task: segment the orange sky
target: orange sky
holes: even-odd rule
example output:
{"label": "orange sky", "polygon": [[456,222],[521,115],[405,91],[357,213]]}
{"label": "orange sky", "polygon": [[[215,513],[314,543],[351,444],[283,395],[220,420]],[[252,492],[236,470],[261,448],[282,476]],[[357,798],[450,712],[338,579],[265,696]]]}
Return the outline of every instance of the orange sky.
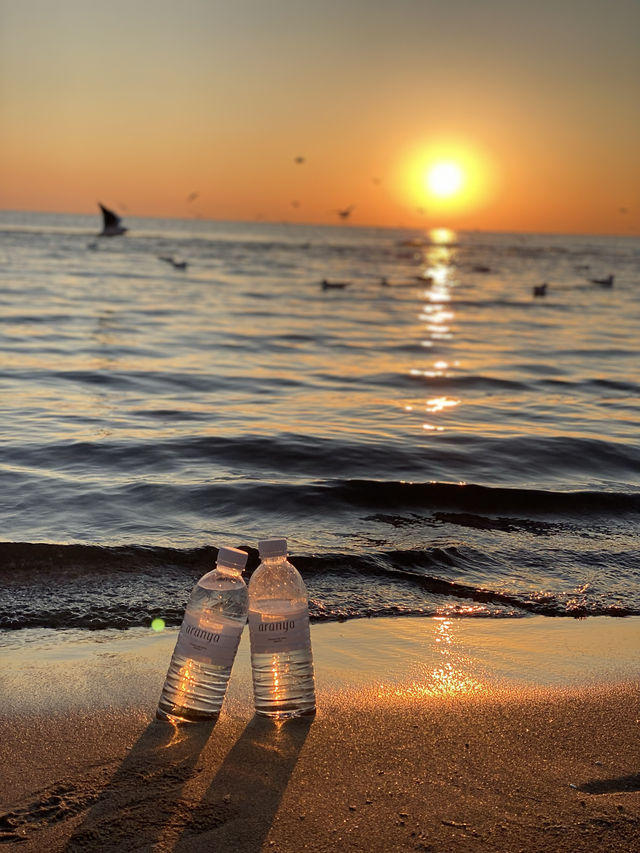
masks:
{"label": "orange sky", "polygon": [[[545,0],[530,4],[504,0],[394,0],[210,0],[109,0],[0,0],[0,209],[95,212],[97,199],[129,215],[338,222],[336,210],[353,204],[352,224],[553,232],[640,234],[640,4],[635,0]],[[424,189],[424,172],[435,157],[462,163],[467,182],[458,196],[438,201]]]}

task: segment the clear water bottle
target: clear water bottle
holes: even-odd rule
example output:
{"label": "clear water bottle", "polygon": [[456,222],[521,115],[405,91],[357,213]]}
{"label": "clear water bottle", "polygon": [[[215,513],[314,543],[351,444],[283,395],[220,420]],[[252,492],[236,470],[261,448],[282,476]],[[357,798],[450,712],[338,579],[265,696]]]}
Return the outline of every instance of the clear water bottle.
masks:
{"label": "clear water bottle", "polygon": [[249,581],[249,621],[252,669],[255,709],[258,715],[279,719],[315,714],[315,690],[307,594],[303,579],[297,570],[287,559],[287,543],[285,539],[269,539],[258,542],[261,562]]}
{"label": "clear water bottle", "polygon": [[247,552],[232,548],[219,548],[216,568],[202,577],[195,586],[189,600],[168,671],[156,714],[159,719],[194,722],[216,718],[221,709],[241,635],[247,618],[248,594],[246,585],[241,573],[246,564]]}

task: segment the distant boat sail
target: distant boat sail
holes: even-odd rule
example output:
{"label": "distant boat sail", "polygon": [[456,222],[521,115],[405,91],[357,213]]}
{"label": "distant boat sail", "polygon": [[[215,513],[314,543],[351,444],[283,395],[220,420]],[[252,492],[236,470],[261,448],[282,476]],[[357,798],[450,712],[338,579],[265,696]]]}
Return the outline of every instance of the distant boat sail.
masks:
{"label": "distant boat sail", "polygon": [[100,203],[98,203],[103,215],[103,229],[98,236],[116,236],[124,234],[128,229],[121,225],[121,218],[112,211],[105,207]]}

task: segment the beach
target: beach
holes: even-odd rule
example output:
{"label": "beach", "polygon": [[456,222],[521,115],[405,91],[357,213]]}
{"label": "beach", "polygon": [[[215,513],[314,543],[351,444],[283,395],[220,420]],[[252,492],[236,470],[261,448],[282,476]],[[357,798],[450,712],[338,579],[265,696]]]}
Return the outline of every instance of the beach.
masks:
{"label": "beach", "polygon": [[6,636],[0,672],[6,694],[0,719],[2,778],[1,842],[22,851],[227,851],[422,850],[443,851],[632,850],[640,843],[639,704],[637,658],[640,618],[460,620],[409,617],[316,624],[312,628],[318,697],[317,717],[278,724],[253,716],[247,636],[243,637],[223,710],[218,722],[177,727],[154,720],[155,707],[177,631],[19,632]]}

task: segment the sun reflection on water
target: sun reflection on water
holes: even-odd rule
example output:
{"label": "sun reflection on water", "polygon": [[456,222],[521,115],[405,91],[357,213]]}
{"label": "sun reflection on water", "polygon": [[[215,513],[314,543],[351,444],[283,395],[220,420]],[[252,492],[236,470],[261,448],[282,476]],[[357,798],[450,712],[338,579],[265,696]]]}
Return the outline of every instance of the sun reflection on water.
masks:
{"label": "sun reflection on water", "polygon": [[[418,318],[427,336],[419,341],[421,347],[440,351],[431,366],[413,367],[409,371],[411,376],[437,380],[449,377],[451,368],[460,366],[457,360],[452,362],[446,357],[455,333],[454,325],[456,314],[452,300],[452,292],[457,285],[456,274],[456,234],[448,229],[434,229],[428,234],[432,243],[423,250],[423,275],[431,280],[431,287],[423,292]],[[402,402],[405,412],[423,411],[443,417],[460,404],[461,400],[451,394],[433,395],[423,402],[414,400]],[[426,423],[421,424],[423,430],[435,433],[444,431],[446,427],[440,423]]]}
{"label": "sun reflection on water", "polygon": [[429,235],[432,244],[440,246],[444,246],[456,242],[456,233],[451,229],[444,227],[430,228]]}
{"label": "sun reflection on water", "polygon": [[457,406],[461,401],[444,396],[428,399],[426,405],[426,410],[433,413],[443,411],[443,410]]}
{"label": "sun reflection on water", "polygon": [[453,628],[455,621],[437,616],[434,620],[434,650],[441,659],[421,666],[421,677],[403,685],[387,684],[379,685],[377,697],[381,699],[399,698],[413,700],[425,698],[447,697],[486,692],[487,687],[465,670],[465,660],[456,650],[456,641]]}

